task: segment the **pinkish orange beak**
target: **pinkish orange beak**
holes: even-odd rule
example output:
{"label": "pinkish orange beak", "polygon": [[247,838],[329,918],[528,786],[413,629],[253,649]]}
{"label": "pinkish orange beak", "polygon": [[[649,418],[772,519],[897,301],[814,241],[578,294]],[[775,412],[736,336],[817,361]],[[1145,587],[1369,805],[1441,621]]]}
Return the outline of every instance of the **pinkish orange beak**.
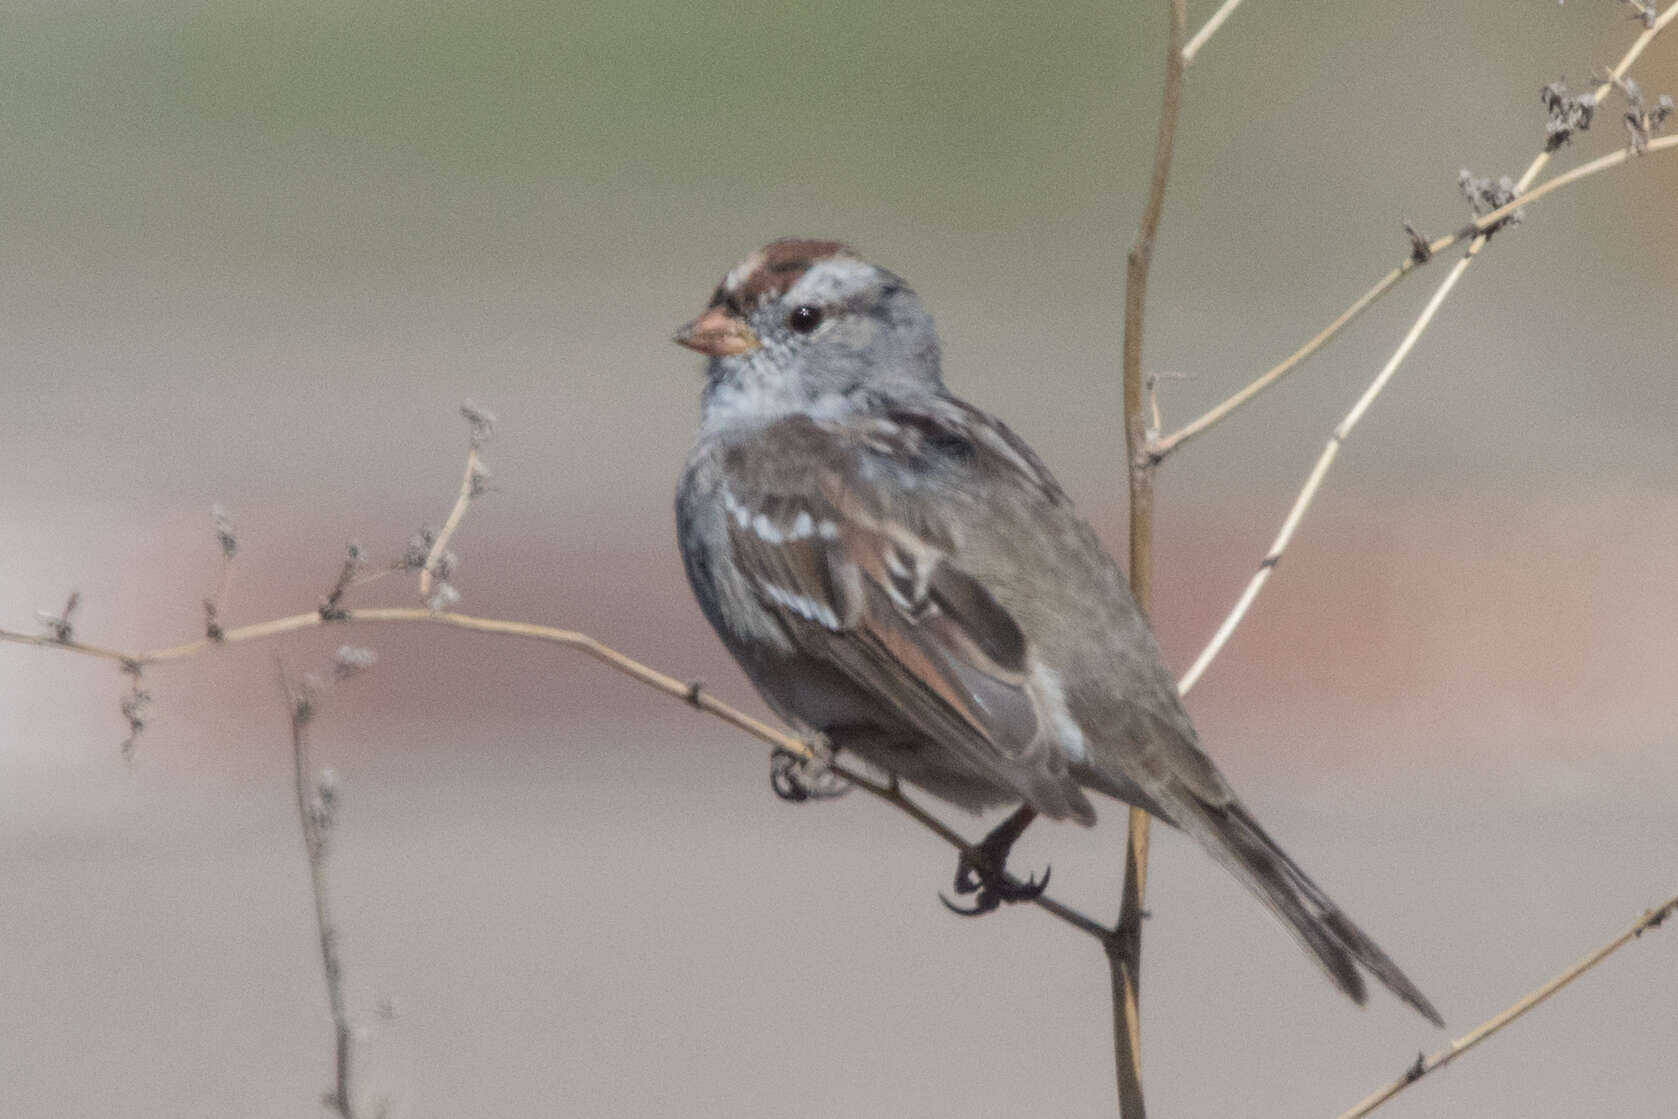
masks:
{"label": "pinkish orange beak", "polygon": [[762,344],[753,331],[738,317],[719,305],[709,309],[698,318],[680,328],[672,338],[677,344],[713,357],[736,356],[759,348]]}

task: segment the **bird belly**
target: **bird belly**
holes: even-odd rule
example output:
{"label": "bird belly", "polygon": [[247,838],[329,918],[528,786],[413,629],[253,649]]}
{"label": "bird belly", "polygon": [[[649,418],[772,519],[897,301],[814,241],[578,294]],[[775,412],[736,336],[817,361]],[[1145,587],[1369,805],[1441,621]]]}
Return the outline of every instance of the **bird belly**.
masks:
{"label": "bird belly", "polygon": [[[757,681],[765,701],[789,722],[821,733],[836,749],[853,754],[870,765],[968,811],[976,812],[995,805],[1019,801],[1019,793],[964,760],[958,751],[941,745],[892,717],[891,712],[843,674],[810,661],[773,658],[780,663],[748,666],[748,674]],[[750,655],[737,649],[736,656]]]}

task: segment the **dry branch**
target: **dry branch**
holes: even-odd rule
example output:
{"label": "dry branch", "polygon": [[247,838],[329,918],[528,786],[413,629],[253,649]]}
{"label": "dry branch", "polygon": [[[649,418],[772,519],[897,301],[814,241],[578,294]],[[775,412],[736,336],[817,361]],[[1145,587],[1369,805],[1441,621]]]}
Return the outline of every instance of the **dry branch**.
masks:
{"label": "dry branch", "polygon": [[455,502],[443,526],[431,540],[420,566],[418,589],[421,600],[434,609],[445,609],[459,599],[447,580],[454,567],[447,548],[472,501],[483,493],[488,472],[480,457],[480,450],[494,432],[494,415],[466,401],[459,409],[468,422],[470,431],[468,456]]}
{"label": "dry branch", "polygon": [[[902,811],[981,866],[990,865],[983,853],[888,782],[880,782],[837,762],[823,762],[811,745],[715,698],[702,688],[659,671],[586,634],[557,627],[412,607],[347,608],[327,619],[317,610],[226,630],[220,641],[205,639],[149,650],[125,651],[102,646],[0,630],[0,641],[52,648],[111,661],[123,666],[143,667],[187,659],[220,648],[331,624],[406,623],[430,624],[551,643],[574,649],[657,691],[715,717],[773,747],[812,762],[821,762],[835,773]],[[1078,930],[1098,939],[1108,935],[1101,923],[1045,895],[1035,899],[1038,906]],[[1009,882],[1024,885],[1010,876]]]}
{"label": "dry branch", "polygon": [[[1388,384],[1471,263],[1488,244],[1494,231],[1513,218],[1521,206],[1532,200],[1525,194],[1554,153],[1548,149],[1540,151],[1512,187],[1513,199],[1477,216],[1474,233],[1462,257],[1455,263],[1382,368],[1330,436],[1286,516],[1277,537],[1211,639],[1179,681],[1179,691],[1185,694],[1192,689],[1228,642],[1273,573],[1346,439]],[[1599,103],[1616,85],[1649,44],[1678,14],[1678,1],[1644,30],[1593,93]],[[1558,178],[1554,185],[1533,193],[1534,198],[1603,169],[1626,161],[1625,151],[1596,161]],[[1654,143],[1644,150],[1655,151]]]}
{"label": "dry branch", "polygon": [[345,1119],[356,1119],[352,1097],[353,1035],[344,994],[342,962],[337,949],[338,933],[331,917],[330,900],[326,876],[334,795],[326,779],[316,781],[309,758],[307,728],[312,719],[316,701],[307,688],[296,688],[281,668],[278,676],[289,714],[292,745],[295,796],[310,873],[312,897],[320,953],[334,1035],[334,1085],[323,1097],[323,1103]]}
{"label": "dry branch", "polygon": [[1644,155],[1678,148],[1678,136],[1650,140],[1642,150],[1630,146],[1597,158],[1538,184],[1506,205],[1479,216],[1459,230],[1431,241],[1415,240],[1411,255],[1384,275],[1312,338],[1257,378],[1176,431],[1153,440],[1148,447],[1149,458],[1157,464],[1191,440],[1213,428],[1302,365],[1404,279],[1449,248],[1472,239],[1506,222],[1514,213],[1553,192]]}
{"label": "dry branch", "polygon": [[[1165,74],[1149,190],[1136,237],[1128,253],[1125,290],[1122,379],[1129,501],[1129,582],[1135,598],[1146,613],[1151,595],[1153,484],[1153,464],[1147,456],[1148,412],[1142,363],[1147,284],[1155,240],[1163,213],[1180,108],[1185,62],[1186,0],[1167,0],[1168,25]],[[1129,810],[1120,911],[1114,928],[1104,941],[1109,966],[1114,1025],[1115,1068],[1121,1115],[1126,1119],[1145,1119],[1145,1103],[1141,1078],[1139,983],[1150,824],[1147,812],[1133,805]]]}
{"label": "dry branch", "polygon": [[1507,1008],[1430,1056],[1420,1057],[1395,1081],[1367,1097],[1336,1119],[1358,1119],[1369,1114],[1411,1085],[1504,1028],[1598,965],[1609,956],[1648,930],[1657,927],[1678,910],[1678,894],[1645,913],[1624,932],[1551,980],[1526,995]]}

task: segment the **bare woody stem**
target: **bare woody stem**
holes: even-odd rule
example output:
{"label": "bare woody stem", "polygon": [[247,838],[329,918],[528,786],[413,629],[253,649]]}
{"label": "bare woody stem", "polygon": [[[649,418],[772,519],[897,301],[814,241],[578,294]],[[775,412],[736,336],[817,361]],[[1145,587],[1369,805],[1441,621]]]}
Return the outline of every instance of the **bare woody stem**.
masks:
{"label": "bare woody stem", "polygon": [[[549,642],[577,649],[671,697],[717,717],[760,740],[805,758],[813,756],[807,744],[713,698],[701,689],[651,669],[587,635],[553,627],[414,608],[367,608],[347,611],[332,623],[425,623]],[[1434,1055],[1419,1060],[1401,1078],[1367,1098],[1339,1119],[1359,1119],[1428,1073],[1454,1059],[1526,1013],[1648,929],[1655,927],[1678,911],[1678,895],[1645,914],[1621,936]],[[342,975],[325,889],[324,862],[318,868],[315,853],[325,846],[306,810],[313,800],[306,776],[310,770],[304,726],[296,721],[296,695],[282,676],[293,715],[294,774],[316,899],[317,922],[340,1056],[335,1094],[347,1102],[350,1094],[349,1024],[334,977]],[[30,645],[105,659],[129,668],[177,661],[213,652],[225,644],[238,644],[329,624],[317,610],[228,630],[220,642],[208,638],[154,650],[130,652],[78,642],[0,631],[0,642]],[[951,845],[977,859],[983,854],[891,784],[883,784],[834,764],[833,770],[895,807]],[[1092,919],[1044,895],[1036,904],[1071,926],[1109,945],[1113,934]]]}
{"label": "bare woody stem", "polygon": [[1360,296],[1329,324],[1287,357],[1225,400],[1173,433],[1155,440],[1149,448],[1149,456],[1156,464],[1186,443],[1220,423],[1267,389],[1297,369],[1412,272],[1426,263],[1412,257],[1390,271]]}
{"label": "bare woody stem", "polygon": [[464,516],[481,483],[482,473],[478,444],[475,440],[469,450],[463,477],[456,500],[445,522],[432,543],[419,576],[419,594],[422,600],[431,598],[438,562],[445,553],[448,545]]}
{"label": "bare woody stem", "polygon": [[[1125,291],[1122,377],[1129,499],[1129,579],[1136,601],[1146,613],[1151,597],[1152,550],[1153,464],[1147,456],[1148,428],[1142,360],[1147,284],[1156,237],[1162,217],[1178,121],[1185,63],[1186,0],[1168,0],[1166,67],[1149,191],[1137,235],[1128,254]],[[1121,1115],[1126,1119],[1145,1119],[1145,1103],[1142,1085],[1139,993],[1143,918],[1149,845],[1149,820],[1146,812],[1133,806],[1129,812],[1125,867],[1119,919],[1104,943],[1109,963],[1114,1023],[1115,1069]]]}
{"label": "bare woody stem", "polygon": [[[317,610],[226,630],[218,640],[207,638],[149,650],[128,651],[71,640],[62,642],[51,635],[32,635],[0,630],[0,642],[56,649],[106,660],[131,669],[189,659],[231,645],[260,640],[327,625],[366,623],[430,624],[544,642],[574,649],[653,689],[711,715],[762,742],[806,760],[817,760],[809,744],[720,700],[698,686],[667,675],[586,634],[557,627],[412,607],[374,607],[343,610],[328,620]],[[862,773],[838,763],[828,763],[832,771],[899,810],[980,865],[987,863],[984,853],[893,786],[875,781]],[[1109,930],[1093,919],[1045,894],[1035,899],[1040,908],[1072,927],[1096,939],[1105,939]]]}
{"label": "bare woody stem", "polygon": [[1678,894],[1645,913],[1624,932],[1551,980],[1430,1056],[1420,1057],[1394,1082],[1375,1092],[1341,1115],[1337,1119],[1362,1119],[1423,1077],[1442,1067],[1532,1010],[1649,929],[1657,927],[1678,911]]}
{"label": "bare woody stem", "polygon": [[1324,328],[1281,361],[1223,401],[1175,431],[1153,440],[1148,449],[1149,459],[1157,464],[1187,443],[1224,421],[1267,389],[1294,372],[1398,284],[1447,249],[1481,235],[1505,222],[1516,210],[1523,209],[1551,193],[1643,156],[1678,148],[1678,135],[1650,140],[1641,154],[1631,147],[1614,151],[1553,177],[1523,193],[1512,202],[1480,216],[1457,231],[1426,243],[1425,252],[1412,255],[1380,278]]}
{"label": "bare woody stem", "polygon": [[[1390,357],[1348,413],[1334,429],[1287,514],[1277,536],[1228,615],[1222,621],[1210,641],[1179,680],[1179,691],[1185,694],[1195,686],[1234,633],[1275,570],[1347,438],[1386,387],[1438,313],[1441,306],[1503,220],[1528,199],[1521,198],[1547,164],[1552,153],[1540,151],[1514,185],[1515,201],[1480,217],[1465,252],[1452,267]],[[1594,93],[1600,103],[1652,40],[1678,15],[1676,2],[1639,36]],[[1558,177],[1554,185],[1533,194],[1537,196],[1626,159],[1621,151]]]}
{"label": "bare woody stem", "polygon": [[331,916],[327,878],[328,846],[326,813],[330,810],[322,803],[309,758],[307,727],[312,715],[310,698],[296,690],[281,670],[280,681],[290,718],[296,803],[309,866],[317,932],[334,1033],[334,1083],[324,1102],[345,1119],[356,1119],[351,1098],[353,1035],[343,990],[343,970],[337,947],[337,931]]}
{"label": "bare woody stem", "polygon": [[1276,538],[1236,604],[1223,621],[1211,640],[1178,682],[1179,692],[1185,695],[1193,688],[1230,638],[1273,573],[1345,441],[1368,408],[1390,380],[1440,306],[1486,242],[1483,238],[1471,242],[1467,252],[1452,268],[1398,348],[1353,408],[1334,430],[1290,509]]}

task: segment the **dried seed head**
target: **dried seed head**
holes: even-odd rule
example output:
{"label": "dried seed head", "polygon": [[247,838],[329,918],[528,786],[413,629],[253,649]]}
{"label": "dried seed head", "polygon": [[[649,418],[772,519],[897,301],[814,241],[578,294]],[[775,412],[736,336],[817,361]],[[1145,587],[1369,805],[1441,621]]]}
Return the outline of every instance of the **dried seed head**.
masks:
{"label": "dried seed head", "polygon": [[[1495,180],[1488,177],[1475,177],[1470,170],[1465,168],[1459,171],[1458,181],[1459,189],[1468,201],[1475,216],[1479,217],[1509,205],[1517,198],[1514,181],[1509,176],[1502,176]],[[1482,232],[1487,237],[1504,227],[1519,224],[1524,218],[1524,210],[1517,209]]]}
{"label": "dried seed head", "polygon": [[331,831],[335,824],[337,810],[340,803],[341,784],[338,775],[331,767],[323,767],[319,772],[315,785],[315,801],[309,806],[310,814],[324,841],[325,833]]}
{"label": "dried seed head", "polygon": [[1588,91],[1576,97],[1568,96],[1564,82],[1556,81],[1541,87],[1541,100],[1546,108],[1546,150],[1552,152],[1571,142],[1575,133],[1589,130],[1597,106],[1594,93]]}
{"label": "dried seed head", "polygon": [[1629,105],[1623,119],[1635,154],[1646,153],[1651,137],[1662,129],[1674,110],[1673,97],[1664,94],[1657,98],[1653,108],[1646,105],[1640,90],[1629,78],[1618,83]]}
{"label": "dried seed head", "polygon": [[80,603],[79,590],[71,590],[61,611],[55,614],[44,611],[36,611],[37,619],[47,631],[51,640],[63,644],[72,642],[74,635],[73,615]]}
{"label": "dried seed head", "polygon": [[342,605],[342,600],[362,568],[363,556],[360,546],[354,540],[347,542],[345,558],[333,586],[318,605],[318,612],[324,621],[341,621],[348,618],[348,613]]}
{"label": "dried seed head", "polygon": [[372,649],[343,645],[336,650],[333,659],[332,675],[335,681],[345,680],[369,670],[377,660],[376,653]]}
{"label": "dried seed head", "polygon": [[1653,29],[1658,20],[1659,13],[1656,4],[1651,0],[1620,0],[1632,8],[1634,12],[1633,18],[1639,20],[1646,29]]}
{"label": "dried seed head", "polygon": [[224,557],[231,560],[236,554],[238,545],[234,527],[229,516],[223,507],[219,504],[212,506],[211,513],[215,532]]}
{"label": "dried seed head", "polygon": [[1405,219],[1402,224],[1411,246],[1411,259],[1420,265],[1431,260],[1432,250],[1429,239],[1418,230],[1413,223]]}
{"label": "dried seed head", "polygon": [[493,413],[474,404],[470,399],[460,405],[460,414],[468,421],[470,436],[470,444],[473,449],[481,448],[493,435],[496,419]]}
{"label": "dried seed head", "polygon": [[397,565],[403,572],[419,572],[425,568],[433,544],[436,538],[435,530],[428,527],[420,530],[410,539],[399,560]]}
{"label": "dried seed head", "polygon": [[427,599],[425,604],[429,610],[438,613],[444,612],[450,609],[460,601],[460,594],[450,583],[440,581],[435,584],[432,595]]}
{"label": "dried seed head", "polygon": [[141,688],[141,667],[132,661],[123,663],[123,671],[132,677],[130,691],[119,701],[119,708],[129,727],[129,733],[121,745],[121,753],[125,760],[131,760],[136,749],[138,740],[146,725],[144,712],[152,699],[151,694]]}
{"label": "dried seed head", "polygon": [[316,696],[319,690],[318,683],[306,675],[298,682],[297,690],[292,700],[292,716],[294,725],[300,728],[311,722],[314,716],[316,707]]}

